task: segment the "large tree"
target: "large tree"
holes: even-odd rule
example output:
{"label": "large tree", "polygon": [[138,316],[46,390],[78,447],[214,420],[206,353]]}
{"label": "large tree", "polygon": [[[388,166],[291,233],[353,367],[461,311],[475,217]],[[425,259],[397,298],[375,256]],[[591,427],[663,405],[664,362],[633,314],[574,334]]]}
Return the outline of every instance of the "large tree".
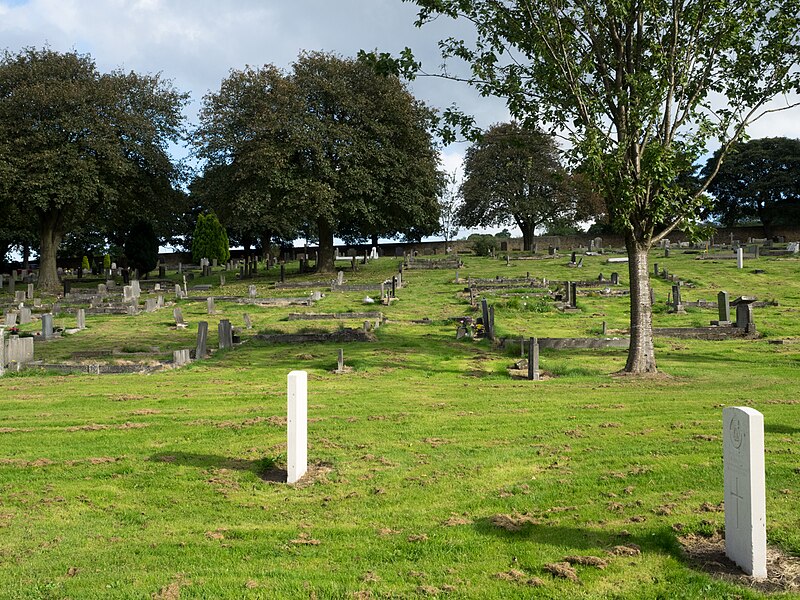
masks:
{"label": "large tree", "polygon": [[[414,0],[420,7],[419,26],[442,15],[469,20],[476,29],[472,41],[451,38],[440,43],[446,58],[462,58],[472,70],[465,78],[483,93],[505,97],[512,117],[525,122],[548,123],[571,140],[575,153],[606,201],[611,223],[624,235],[629,258],[631,318],[630,346],[625,371],[635,373],[656,372],[647,255],[650,246],[677,227],[691,230],[715,167],[697,189],[687,190],[681,184],[681,175],[689,170],[713,140],[721,145],[720,160],[746,127],[765,112],[765,105],[778,94],[800,89],[800,3],[796,0],[739,0],[730,3],[699,0]],[[420,68],[407,51],[399,66]]]}
{"label": "large tree", "polygon": [[[713,212],[725,226],[733,226],[741,222],[760,220],[768,236],[772,236],[772,227],[780,225],[800,225],[800,140],[780,137],[751,140],[736,144],[731,150],[708,189],[714,196]],[[715,168],[716,155],[708,160],[703,172]]]}
{"label": "large tree", "polygon": [[438,229],[438,192],[441,184],[437,154],[429,129],[432,112],[412,97],[396,76],[377,74],[366,62],[320,53],[301,54],[289,74],[269,65],[257,70],[233,71],[218,91],[205,97],[200,126],[195,137],[199,156],[206,160],[203,189],[227,190],[228,198],[218,210],[222,220],[228,227],[254,220],[276,231],[302,231],[320,240],[318,270],[329,271],[334,269],[333,236],[352,241],[364,240],[376,234],[381,236],[430,234]]}
{"label": "large tree", "polygon": [[57,290],[56,253],[65,233],[89,223],[111,227],[110,220],[120,225],[120,214],[137,220],[166,205],[179,172],[168,157],[168,144],[179,139],[185,97],[159,77],[119,72],[99,74],[91,57],[74,52],[61,53],[48,49],[28,48],[14,55],[6,51],[0,61],[0,155],[8,162],[2,173],[7,180],[1,191],[4,202],[14,203],[39,229],[39,287],[50,290]]}
{"label": "large tree", "polygon": [[559,151],[552,137],[536,129],[529,129],[517,122],[494,125],[466,151],[464,162],[465,179],[461,189],[463,201],[458,213],[458,223],[464,227],[516,225],[522,230],[524,250],[531,250],[536,228],[565,219],[574,220],[577,202],[570,184],[570,178],[560,161]]}

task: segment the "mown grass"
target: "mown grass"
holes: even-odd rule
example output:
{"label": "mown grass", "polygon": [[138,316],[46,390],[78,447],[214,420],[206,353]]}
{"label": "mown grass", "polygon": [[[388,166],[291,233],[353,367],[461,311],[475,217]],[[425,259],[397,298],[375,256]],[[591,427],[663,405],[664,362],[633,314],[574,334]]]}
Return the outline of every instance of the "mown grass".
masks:
{"label": "mown grass", "polygon": [[[610,377],[625,364],[624,350],[542,351],[541,367],[555,376],[539,383],[511,379],[506,371],[518,349],[493,350],[487,342],[456,341],[451,317],[472,314],[453,271],[408,271],[397,303],[382,309],[390,321],[377,331],[377,342],[346,344],[345,361],[354,371],[335,375],[337,346],[321,344],[272,345],[254,340],[185,368],[148,375],[50,376],[34,373],[0,379],[0,598],[346,598],[351,597],[550,598],[760,598],[757,592],[710,577],[686,562],[676,532],[710,532],[724,526],[723,513],[706,510],[722,501],[721,406],[747,404],[765,413],[768,539],[788,554],[800,555],[799,482],[796,448],[800,433],[800,260],[762,258],[738,272],[733,261],[701,261],[674,251],[671,259],[652,258],[698,287],[682,291],[685,300],[714,299],[718,290],[778,300],[780,306],[756,309],[756,324],[769,335],[761,340],[713,342],[658,338],[657,357],[664,379]],[[243,311],[251,314],[255,330],[296,331],[308,327],[335,330],[335,321],[285,321],[288,312],[367,310],[361,293],[330,293],[313,308],[262,308],[217,301],[217,315],[207,315],[205,302],[181,302],[188,330],[171,330],[171,309],[135,316],[90,317],[87,331],[36,346],[36,356],[59,361],[83,350],[160,348],[158,357],[193,345],[198,320],[210,321],[210,347],[216,345],[216,321],[227,317],[240,326]],[[497,298],[496,329],[508,336],[597,336],[602,322],[621,334],[627,325],[627,298],[579,297],[580,313],[537,312]],[[285,375],[295,368],[309,372],[309,456],[317,475],[308,485],[295,487],[274,481],[285,461]],[[459,277],[532,276],[554,279],[591,279],[612,272],[602,257],[585,257],[582,271],[565,267],[567,260],[505,261],[467,257]],[[553,577],[543,567],[573,554],[606,557],[608,568],[577,567],[580,583]],[[397,260],[382,259],[345,276],[352,282],[375,282],[396,272]],[[717,311],[696,309],[682,316],[656,310],[656,326],[706,324]],[[260,296],[302,296],[308,291],[270,289],[278,270],[267,271],[257,281]],[[520,514],[530,517],[516,532],[496,526],[494,516]],[[513,569],[543,580],[539,588],[497,577]],[[641,556],[608,556],[607,551],[618,544],[638,544]],[[249,283],[229,280],[223,292],[245,294]],[[655,279],[657,298],[663,303],[670,284]],[[626,285],[624,265],[612,265]],[[432,324],[411,323],[426,316]]]}

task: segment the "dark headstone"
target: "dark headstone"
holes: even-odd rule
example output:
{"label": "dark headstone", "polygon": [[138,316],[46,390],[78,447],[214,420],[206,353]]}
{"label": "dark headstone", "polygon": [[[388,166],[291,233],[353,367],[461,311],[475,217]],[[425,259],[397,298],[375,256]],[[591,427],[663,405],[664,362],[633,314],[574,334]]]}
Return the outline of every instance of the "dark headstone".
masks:
{"label": "dark headstone", "polygon": [[205,321],[200,321],[198,324],[197,338],[195,356],[198,360],[204,358],[207,354],[207,343],[209,324]]}

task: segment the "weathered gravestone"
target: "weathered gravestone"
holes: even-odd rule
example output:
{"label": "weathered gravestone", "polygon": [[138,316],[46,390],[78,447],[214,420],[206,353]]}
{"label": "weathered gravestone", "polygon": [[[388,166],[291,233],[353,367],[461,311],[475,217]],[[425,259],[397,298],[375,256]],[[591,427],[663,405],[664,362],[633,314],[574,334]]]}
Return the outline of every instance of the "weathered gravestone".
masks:
{"label": "weathered gravestone", "polygon": [[16,291],[15,294],[15,303],[19,304],[20,303],[24,302],[26,298],[26,293],[23,291]]}
{"label": "weathered gravestone", "polygon": [[539,346],[537,340],[538,339],[534,337],[529,338],[528,353],[528,380],[539,380]]}
{"label": "weathered gravestone", "polygon": [[85,309],[79,308],[77,310],[77,314],[76,318],[77,322],[77,329],[82,330],[86,328],[85,321]]}
{"label": "weathered gravestone", "polygon": [[222,319],[218,325],[218,332],[219,340],[218,344],[220,349],[233,348],[233,337],[232,326],[229,319]]}
{"label": "weathered gravestone", "polygon": [[729,325],[731,320],[730,317],[730,312],[729,295],[727,291],[720,291],[718,294],[718,314],[719,318],[718,325]]}
{"label": "weathered gravestone", "polygon": [[175,366],[178,367],[183,366],[191,362],[190,353],[190,349],[182,349],[173,351],[173,361]]}
{"label": "weathered gravestone", "polygon": [[5,328],[12,328],[16,326],[17,322],[17,312],[7,312],[5,316]]}
{"label": "weathered gravestone", "polygon": [[34,294],[34,286],[32,283],[27,285],[27,299],[31,299],[32,301]]}
{"label": "weathered gravestone", "polygon": [[42,335],[43,339],[48,340],[53,337],[53,315],[49,313],[42,315],[41,322],[42,320]]}
{"label": "weathered gravestone", "polygon": [[302,478],[307,471],[307,373],[303,371],[293,371],[288,374],[287,383],[287,483],[295,483]]}
{"label": "weathered gravestone", "polygon": [[756,329],[753,316],[753,308],[752,303],[755,302],[755,298],[742,296],[731,302],[730,305],[736,308],[736,316],[735,327],[744,329],[746,333],[755,333]]}
{"label": "weathered gravestone", "polygon": [[766,560],[766,516],[764,442],[764,423],[762,414],[750,407],[725,407],[723,411],[725,538],[726,555],[732,560],[747,574],[757,578],[767,577]]}
{"label": "weathered gravestone", "polygon": [[255,298],[257,295],[257,289],[255,285],[249,285],[248,290],[248,294],[250,298]]}
{"label": "weathered gravestone", "polygon": [[245,326],[248,330],[252,329],[252,324],[251,319],[249,313],[243,313],[243,318]]}
{"label": "weathered gravestone", "polygon": [[619,283],[619,274],[616,272],[612,272],[611,275],[611,284],[615,286],[620,284]]}
{"label": "weathered gravestone", "polygon": [[188,327],[183,318],[182,311],[180,307],[175,307],[173,310],[173,314],[176,325],[179,329]]}
{"label": "weathered gravestone", "polygon": [[20,324],[29,324],[32,320],[32,316],[31,309],[23,306],[19,310],[19,320]]}
{"label": "weathered gravestone", "polygon": [[196,359],[202,359],[206,357],[207,353],[207,342],[209,326],[208,322],[204,321],[200,321],[198,324],[198,328],[195,355]]}
{"label": "weathered gravestone", "polygon": [[153,312],[155,311],[157,307],[157,303],[156,299],[151,298],[147,298],[145,301],[145,311],[149,313]]}
{"label": "weathered gravestone", "polygon": [[6,361],[5,363],[5,354],[6,356],[5,347],[5,334],[4,330],[0,329],[0,376],[1,378],[4,374]]}
{"label": "weathered gravestone", "polygon": [[215,314],[215,307],[214,298],[210,296],[207,299],[207,314],[211,315]]}

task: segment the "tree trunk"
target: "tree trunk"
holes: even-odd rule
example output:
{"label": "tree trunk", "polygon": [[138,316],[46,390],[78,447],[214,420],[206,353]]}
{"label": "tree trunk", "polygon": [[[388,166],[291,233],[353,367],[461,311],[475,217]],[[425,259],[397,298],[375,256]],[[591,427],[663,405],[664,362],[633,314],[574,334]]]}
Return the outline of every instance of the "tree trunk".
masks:
{"label": "tree trunk", "polygon": [[58,226],[60,220],[58,215],[44,214],[40,220],[40,233],[39,269],[38,290],[53,293],[58,292],[60,285],[57,272],[57,251],[62,240],[63,235]]}
{"label": "tree trunk", "polygon": [[378,244],[379,236],[376,234],[372,234],[371,239],[371,246],[374,247],[378,248]]}
{"label": "tree trunk", "polygon": [[320,219],[317,224],[319,241],[319,246],[318,261],[316,267],[317,272],[323,273],[335,271],[334,249],[334,233],[332,227],[324,219]]}
{"label": "tree trunk", "polygon": [[523,223],[520,227],[522,232],[523,240],[523,250],[527,252],[532,250],[533,246],[533,240],[535,236],[535,225],[533,226]]}
{"label": "tree trunk", "polygon": [[627,362],[624,371],[633,374],[653,373],[657,372],[653,343],[652,312],[650,293],[648,259],[649,244],[643,244],[636,241],[632,233],[626,233],[626,244],[629,260],[630,296],[631,311],[630,322],[630,343]]}

